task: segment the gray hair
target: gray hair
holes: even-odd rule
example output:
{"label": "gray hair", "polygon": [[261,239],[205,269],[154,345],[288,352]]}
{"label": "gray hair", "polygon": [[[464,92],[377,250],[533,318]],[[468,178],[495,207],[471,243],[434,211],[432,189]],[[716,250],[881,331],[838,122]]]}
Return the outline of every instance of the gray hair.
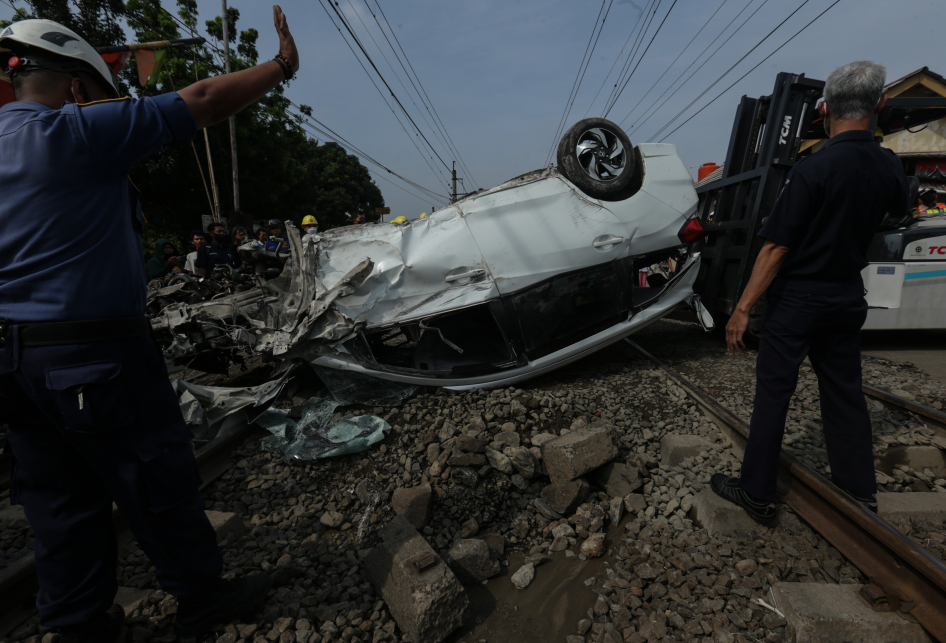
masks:
{"label": "gray hair", "polygon": [[837,68],[829,76],[824,87],[824,97],[834,119],[839,120],[861,119],[871,116],[882,95],[886,77],[886,67],[871,61],[855,61]]}

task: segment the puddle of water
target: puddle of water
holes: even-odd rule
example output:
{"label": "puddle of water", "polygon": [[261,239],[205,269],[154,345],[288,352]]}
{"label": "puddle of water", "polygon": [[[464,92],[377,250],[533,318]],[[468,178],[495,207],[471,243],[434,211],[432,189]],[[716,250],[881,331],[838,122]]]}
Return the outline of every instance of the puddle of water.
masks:
{"label": "puddle of water", "polygon": [[[563,551],[552,555],[551,561],[537,568],[533,582],[524,590],[517,590],[509,579],[521,566],[525,557],[521,553],[509,556],[509,564],[501,575],[489,580],[488,584],[471,585],[466,587],[471,602],[463,626],[446,639],[444,643],[475,643],[481,639],[491,643],[560,643],[566,635],[577,633],[575,629],[579,620],[587,617],[587,612],[594,604],[599,595],[583,584],[586,579],[593,576],[599,578],[597,587],[605,580],[604,569],[610,566],[608,556],[581,561],[578,557],[566,558]],[[620,526],[608,530],[606,537],[606,549],[619,547],[624,530],[624,520]]]}

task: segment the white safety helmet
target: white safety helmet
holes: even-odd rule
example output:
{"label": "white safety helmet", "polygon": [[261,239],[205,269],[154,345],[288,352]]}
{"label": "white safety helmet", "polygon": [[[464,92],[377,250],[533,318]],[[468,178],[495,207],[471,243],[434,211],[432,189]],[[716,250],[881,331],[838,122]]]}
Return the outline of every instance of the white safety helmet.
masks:
{"label": "white safety helmet", "polygon": [[[43,69],[66,73],[87,72],[96,76],[101,80],[111,96],[118,97],[117,78],[110,67],[96,50],[75,32],[53,21],[41,19],[30,19],[14,23],[0,31],[0,80],[12,82],[11,76],[22,70]],[[44,57],[41,52],[47,52],[54,56]]]}

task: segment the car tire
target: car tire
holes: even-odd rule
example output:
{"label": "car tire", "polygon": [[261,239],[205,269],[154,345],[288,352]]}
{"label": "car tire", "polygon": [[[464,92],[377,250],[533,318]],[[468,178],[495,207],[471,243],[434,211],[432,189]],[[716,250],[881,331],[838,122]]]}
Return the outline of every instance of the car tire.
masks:
{"label": "car tire", "polygon": [[636,153],[628,137],[619,126],[603,118],[588,118],[580,121],[571,127],[561,139],[557,152],[558,170],[570,181],[586,194],[594,198],[612,200],[618,197],[626,198],[628,189],[635,181],[639,166]]}

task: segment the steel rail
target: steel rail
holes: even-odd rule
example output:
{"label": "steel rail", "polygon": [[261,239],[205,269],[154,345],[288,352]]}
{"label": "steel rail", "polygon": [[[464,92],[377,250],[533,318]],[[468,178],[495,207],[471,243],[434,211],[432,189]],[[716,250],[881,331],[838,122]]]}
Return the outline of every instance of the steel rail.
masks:
{"label": "steel rail", "polygon": [[[914,619],[940,642],[946,643],[946,565],[904,535],[889,523],[867,509],[818,473],[783,451],[780,457],[778,490],[781,498],[802,518],[870,579],[874,608],[880,611],[897,611],[908,619]],[[706,392],[677,373],[630,339],[625,340],[639,352],[658,366],[698,404],[704,409],[739,450],[744,450],[749,434],[748,425]]]}
{"label": "steel rail", "polygon": [[[16,560],[0,571],[0,637],[4,636],[17,627],[35,613],[33,597],[39,589],[35,566],[35,558],[32,552]],[[195,452],[195,458],[202,481],[201,489],[224,474],[231,466],[230,455],[237,448],[255,431],[261,430],[254,425],[248,424],[230,434],[209,442]],[[113,519],[119,531],[126,528],[117,507],[113,511]]]}
{"label": "steel rail", "polygon": [[889,392],[863,383],[862,390],[864,394],[879,400],[884,401],[916,414],[933,420],[941,424],[946,425],[946,414],[938,410],[906,399]]}

